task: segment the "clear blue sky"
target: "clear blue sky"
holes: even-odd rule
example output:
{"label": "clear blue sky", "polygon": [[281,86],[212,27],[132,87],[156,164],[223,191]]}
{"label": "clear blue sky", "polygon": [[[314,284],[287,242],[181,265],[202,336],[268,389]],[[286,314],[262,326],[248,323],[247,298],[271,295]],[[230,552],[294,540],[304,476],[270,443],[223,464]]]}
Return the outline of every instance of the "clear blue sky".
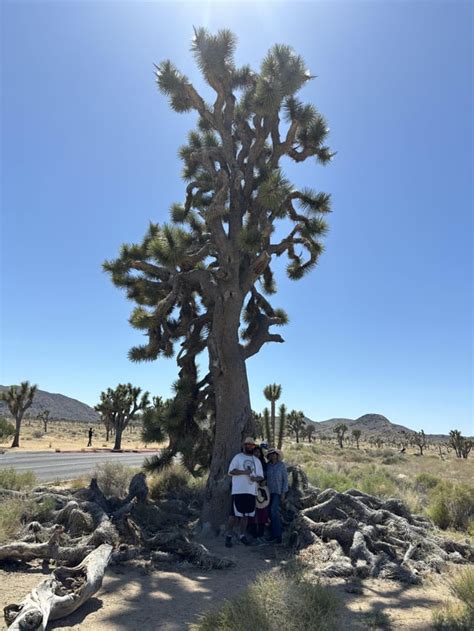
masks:
{"label": "clear blue sky", "polygon": [[287,173],[297,185],[308,185],[333,193],[331,229],[319,268],[297,284],[281,276],[274,302],[288,311],[291,324],[283,330],[286,345],[267,345],[248,363],[253,409],[261,410],[266,405],[261,390],[270,381],[283,384],[282,401],[317,421],[337,416],[355,418],[367,412],[382,413],[393,421],[430,432],[444,432],[454,427],[473,435],[472,216],[473,9],[469,2],[434,2],[255,3],[2,2],[3,77],[2,94],[2,384],[28,379],[46,391],[60,392],[94,405],[102,389],[127,380],[166,397],[177,372],[173,359],[134,365],[127,360],[127,349],[141,340],[127,322],[132,306],[101,270],[102,260],[116,256],[120,243],[139,241],[150,221],[165,221],[171,202],[184,199],[177,150],[194,118],[172,112],[154,84],[153,63],[168,57],[200,85],[189,49],[193,26],[229,27],[239,36],[238,61],[256,66],[273,42],[288,43],[304,56],[316,79],[301,95],[326,114],[331,128],[330,145],[339,154],[327,168],[310,164],[290,166]]}

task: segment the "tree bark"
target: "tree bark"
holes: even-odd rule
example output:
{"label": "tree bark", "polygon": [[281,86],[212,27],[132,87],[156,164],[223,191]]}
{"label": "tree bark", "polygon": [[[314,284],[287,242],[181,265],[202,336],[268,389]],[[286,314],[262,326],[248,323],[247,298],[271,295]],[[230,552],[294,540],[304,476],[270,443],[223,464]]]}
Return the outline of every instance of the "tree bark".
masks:
{"label": "tree bark", "polygon": [[209,351],[210,369],[214,387],[216,406],[215,436],[210,473],[208,478],[201,520],[203,534],[217,534],[226,523],[229,511],[231,482],[228,473],[228,466],[233,456],[241,450],[244,429],[251,415],[250,396],[244,355],[238,337],[238,330],[243,298],[240,292],[226,291],[215,307],[215,312],[209,340]]}
{"label": "tree bark", "polygon": [[12,443],[11,448],[14,448],[19,447],[20,433],[22,416],[17,416],[15,419],[15,431],[14,438]]}
{"label": "tree bark", "polygon": [[116,430],[114,448],[114,450],[120,450],[121,448],[121,444],[123,428],[121,427],[117,427]]}

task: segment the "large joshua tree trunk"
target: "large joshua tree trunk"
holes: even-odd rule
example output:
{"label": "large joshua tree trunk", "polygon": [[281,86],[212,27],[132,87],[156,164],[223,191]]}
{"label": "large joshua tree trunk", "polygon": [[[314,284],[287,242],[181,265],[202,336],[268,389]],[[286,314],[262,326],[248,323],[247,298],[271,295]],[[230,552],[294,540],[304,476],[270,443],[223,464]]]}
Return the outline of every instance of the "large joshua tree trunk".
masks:
{"label": "large joshua tree trunk", "polygon": [[11,448],[15,448],[19,447],[20,435],[22,417],[21,416],[17,416],[15,420],[15,432]]}
{"label": "large joshua tree trunk", "polygon": [[115,437],[114,450],[120,450],[121,448],[121,444],[123,429],[123,427],[117,425]]}
{"label": "large joshua tree trunk", "polygon": [[204,534],[217,533],[226,522],[230,503],[230,479],[227,473],[230,459],[241,450],[242,435],[251,415],[251,408],[245,360],[238,338],[238,331],[242,300],[241,296],[233,297],[230,291],[231,296],[224,294],[216,311],[218,316],[214,317],[212,329],[209,340],[209,349],[210,369],[215,393],[216,411],[215,439],[213,449],[211,467],[206,489],[205,503],[202,514],[202,526]]}

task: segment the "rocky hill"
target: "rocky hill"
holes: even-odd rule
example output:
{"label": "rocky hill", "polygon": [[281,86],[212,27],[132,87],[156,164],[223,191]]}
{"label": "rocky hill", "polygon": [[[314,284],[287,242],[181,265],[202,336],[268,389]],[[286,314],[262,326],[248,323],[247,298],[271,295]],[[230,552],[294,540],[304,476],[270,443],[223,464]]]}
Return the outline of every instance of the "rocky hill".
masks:
{"label": "rocky hill", "polygon": [[[372,437],[382,436],[386,441],[399,437],[400,439],[405,435],[415,434],[415,430],[393,423],[383,415],[372,413],[368,413],[356,419],[340,418],[334,418],[319,422],[306,418],[306,421],[314,425],[316,430],[316,435],[326,435],[332,438],[334,427],[339,423],[346,423],[350,434],[355,429],[361,430],[363,437]],[[427,434],[427,438],[433,442],[446,440],[448,436],[442,435]]]}
{"label": "rocky hill", "polygon": [[[84,403],[61,394],[45,392],[47,391],[37,390],[32,406],[27,410],[27,414],[33,418],[43,409],[50,410],[50,419],[59,419],[90,422],[95,422],[99,420],[99,414],[91,407]],[[4,402],[0,402],[0,415],[6,416],[10,416],[7,406]],[[0,392],[8,390],[8,386],[0,386]]]}

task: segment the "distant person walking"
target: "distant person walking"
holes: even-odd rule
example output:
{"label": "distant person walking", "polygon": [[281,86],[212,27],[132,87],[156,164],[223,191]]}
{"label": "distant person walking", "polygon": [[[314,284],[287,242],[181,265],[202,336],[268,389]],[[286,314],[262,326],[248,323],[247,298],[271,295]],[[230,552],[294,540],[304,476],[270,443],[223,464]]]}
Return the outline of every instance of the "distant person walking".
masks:
{"label": "distant person walking", "polygon": [[270,508],[271,530],[271,536],[269,540],[278,544],[282,542],[282,525],[280,513],[281,504],[288,490],[288,479],[286,467],[282,460],[282,451],[271,447],[266,454],[268,461],[266,473],[268,490],[270,494]]}
{"label": "distant person walking", "polygon": [[88,442],[87,447],[91,447],[92,445],[92,439],[94,432],[92,427],[90,427],[88,433]]}
{"label": "distant person walking", "polygon": [[234,526],[239,524],[239,541],[245,545],[250,545],[250,541],[245,536],[249,517],[254,517],[256,509],[256,500],[258,483],[264,479],[262,465],[259,459],[253,455],[255,447],[255,439],[248,437],[244,440],[243,452],[236,454],[230,463],[228,472],[232,479],[232,500],[231,509],[225,543],[226,547],[232,547],[232,539]]}

